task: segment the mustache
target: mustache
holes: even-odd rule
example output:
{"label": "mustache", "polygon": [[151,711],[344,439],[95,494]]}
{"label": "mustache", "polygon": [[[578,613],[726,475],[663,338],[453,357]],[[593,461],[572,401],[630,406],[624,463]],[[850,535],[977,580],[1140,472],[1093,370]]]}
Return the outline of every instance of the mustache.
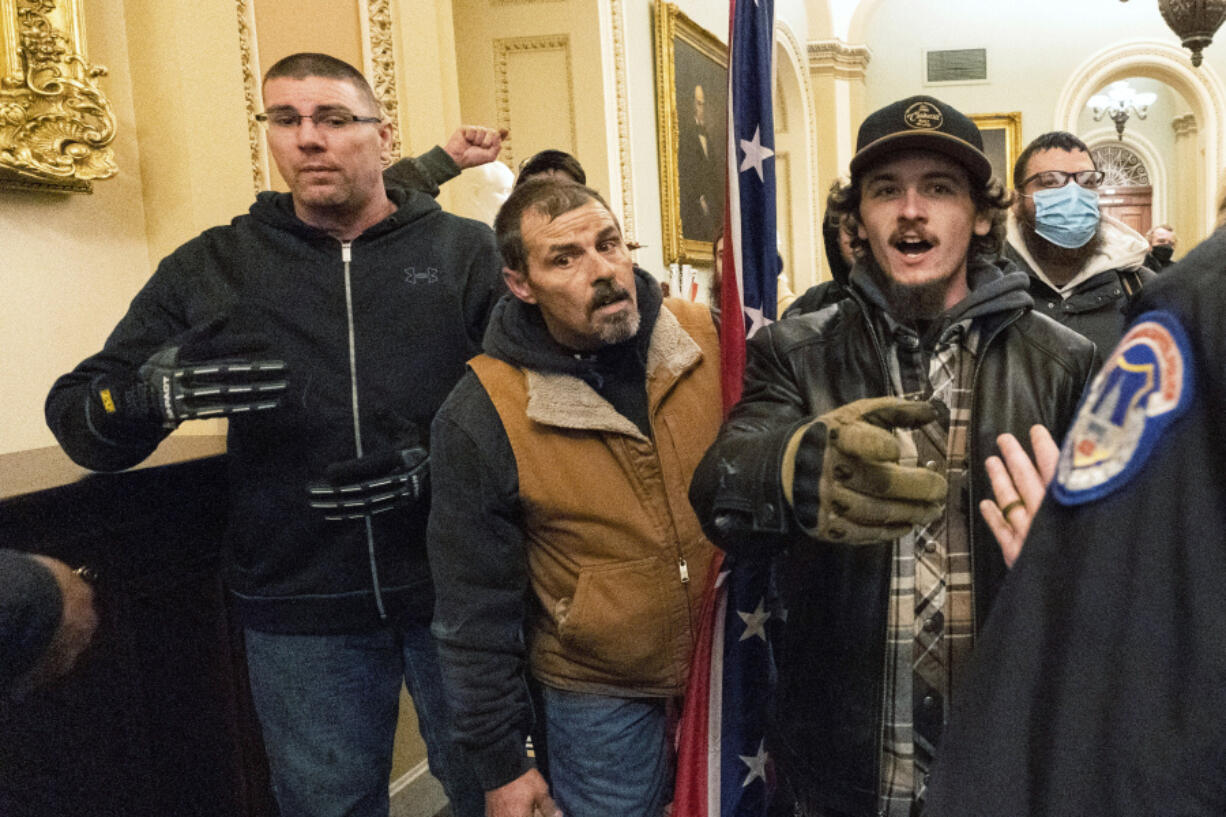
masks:
{"label": "mustache", "polygon": [[[939,245],[940,241],[937,237],[930,234],[923,228],[919,226],[904,226],[896,229],[891,235],[888,244],[895,245],[904,241],[919,241],[926,242],[935,246]],[[912,236],[912,238],[904,238],[904,236]]]}
{"label": "mustache", "polygon": [[630,296],[628,290],[613,281],[601,280],[594,285],[594,292],[589,304],[589,314],[607,305],[623,300],[628,300]]}

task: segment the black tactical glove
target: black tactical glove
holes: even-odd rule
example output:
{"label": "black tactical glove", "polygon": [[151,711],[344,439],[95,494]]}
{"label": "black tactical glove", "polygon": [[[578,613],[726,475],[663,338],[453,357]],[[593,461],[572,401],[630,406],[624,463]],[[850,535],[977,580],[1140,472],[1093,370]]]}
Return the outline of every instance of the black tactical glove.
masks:
{"label": "black tactical glove", "polygon": [[264,358],[268,343],[262,335],[224,333],[225,318],[192,329],[153,354],[133,375],[105,376],[95,381],[92,396],[100,406],[105,419],[120,423],[139,425],[155,422],[172,430],[185,420],[226,416],[277,407],[286,388],[286,366],[282,360]]}
{"label": "black tactical glove", "polygon": [[325,471],[326,479],[308,484],[311,507],[325,511],[327,520],[353,520],[420,501],[429,491],[429,458],[426,449],[415,443],[406,447],[329,465]]}
{"label": "black tactical glove", "polygon": [[806,534],[823,540],[856,544],[870,544],[892,540],[936,519],[943,510],[948,486],[944,476],[920,467],[899,466],[900,449],[892,428],[918,428],[937,419],[940,410],[932,403],[893,397],[860,399],[827,413],[794,432],[785,448],[782,476],[784,494]]}

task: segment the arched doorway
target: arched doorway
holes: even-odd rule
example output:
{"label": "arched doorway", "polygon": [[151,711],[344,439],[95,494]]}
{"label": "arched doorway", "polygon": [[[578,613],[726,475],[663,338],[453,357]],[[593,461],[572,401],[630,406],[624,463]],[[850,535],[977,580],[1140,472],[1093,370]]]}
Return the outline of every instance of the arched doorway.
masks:
{"label": "arched doorway", "polygon": [[1096,147],[1091,146],[1091,154],[1097,167],[1106,174],[1099,191],[1099,207],[1104,214],[1117,218],[1141,234],[1147,233],[1153,222],[1153,189],[1149,172],[1144,162],[1138,154],[1125,145],[1107,142]]}
{"label": "arched doorway", "polygon": [[1226,131],[1223,127],[1223,119],[1226,115],[1226,88],[1210,64],[1193,68],[1185,51],[1174,45],[1161,41],[1137,40],[1117,44],[1102,50],[1085,61],[1071,74],[1062,91],[1056,107],[1055,120],[1058,128],[1076,132],[1079,118],[1090,97],[1111,82],[1132,77],[1146,77],[1167,84],[1187,102],[1195,124],[1194,135],[1197,167],[1183,167],[1181,176],[1171,181],[1177,195],[1184,196],[1193,212],[1185,228],[1191,243],[1198,241],[1212,230],[1216,212],[1216,186],[1226,159]]}

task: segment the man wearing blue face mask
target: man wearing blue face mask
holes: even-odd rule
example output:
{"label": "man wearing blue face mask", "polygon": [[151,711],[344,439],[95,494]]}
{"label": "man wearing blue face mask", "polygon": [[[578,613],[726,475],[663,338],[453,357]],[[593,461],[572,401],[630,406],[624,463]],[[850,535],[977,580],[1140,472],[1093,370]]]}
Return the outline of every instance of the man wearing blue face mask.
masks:
{"label": "man wearing blue face mask", "polygon": [[1105,175],[1096,168],[1087,146],[1071,133],[1056,131],[1039,136],[1023,150],[1014,167],[1014,184],[1017,195],[1006,224],[1007,243],[1002,254],[1030,273],[1030,291],[1037,309],[1091,339],[1102,353],[1116,346],[1125,325],[1123,309],[1154,274],[1143,265],[1150,247],[1144,237],[1120,221],[1099,212],[1098,189]]}

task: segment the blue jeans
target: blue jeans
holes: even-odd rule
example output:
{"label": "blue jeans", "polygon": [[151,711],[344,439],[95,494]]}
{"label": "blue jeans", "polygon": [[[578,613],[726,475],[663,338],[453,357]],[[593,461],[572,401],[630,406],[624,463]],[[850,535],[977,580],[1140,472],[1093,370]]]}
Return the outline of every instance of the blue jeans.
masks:
{"label": "blue jeans", "polygon": [[387,817],[389,809],[389,781],[402,678],[417,710],[419,729],[427,747],[429,768],[445,789],[456,817],[484,817],[484,795],[451,735],[451,715],[443,695],[436,645],[426,624],[402,629],[387,627],[371,633],[332,635],[284,635],[245,630],[246,651],[253,698],[269,760],[273,787],[282,817]]}
{"label": "blue jeans", "polygon": [[549,779],[552,796],[566,817],[659,817],[672,798],[674,761],[664,698],[621,698],[571,692],[544,686],[539,690],[544,713]]}

